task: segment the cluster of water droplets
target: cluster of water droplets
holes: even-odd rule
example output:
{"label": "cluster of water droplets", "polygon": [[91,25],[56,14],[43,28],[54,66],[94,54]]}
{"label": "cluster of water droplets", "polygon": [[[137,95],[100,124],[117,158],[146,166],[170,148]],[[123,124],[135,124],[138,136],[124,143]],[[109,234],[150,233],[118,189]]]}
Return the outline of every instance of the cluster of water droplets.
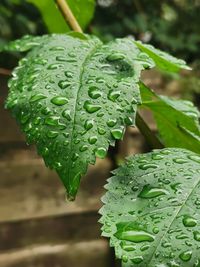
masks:
{"label": "cluster of water droplets", "polygon": [[105,236],[111,237],[111,245],[115,246],[116,255],[129,266],[155,266],[170,267],[194,266],[198,266],[199,262],[199,257],[198,252],[200,248],[200,215],[198,211],[200,204],[198,191],[200,187],[199,180],[200,168],[199,170],[200,156],[186,150],[170,149],[165,149],[160,151],[158,150],[148,154],[129,158],[127,164],[121,167],[115,172],[115,176],[109,179],[109,183],[106,187],[108,193],[104,196],[102,200],[105,204],[101,211],[102,216],[101,221],[104,224],[102,228]]}

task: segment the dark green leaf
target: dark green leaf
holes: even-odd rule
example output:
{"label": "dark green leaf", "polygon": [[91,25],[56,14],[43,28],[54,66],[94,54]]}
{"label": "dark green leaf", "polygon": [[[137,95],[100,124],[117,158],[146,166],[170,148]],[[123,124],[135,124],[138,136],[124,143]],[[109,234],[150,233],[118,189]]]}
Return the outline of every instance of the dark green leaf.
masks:
{"label": "dark green leaf", "polygon": [[141,96],[142,100],[142,107],[150,109],[152,111],[157,124],[158,130],[161,138],[166,147],[176,147],[185,148],[191,150],[195,152],[200,153],[200,129],[199,120],[200,114],[196,107],[194,107],[193,103],[189,101],[181,100],[175,100],[165,96],[160,96],[156,95],[153,91],[143,84],[141,84],[140,89]]}
{"label": "dark green leaf", "polygon": [[143,43],[139,41],[137,41],[133,42],[137,45],[140,50],[147,54],[152,58],[156,65],[159,69],[164,70],[170,72],[177,72],[182,69],[186,69],[188,70],[192,69],[190,67],[186,65],[185,61],[183,60],[178,59],[172,56],[167,53],[153,47],[152,45],[144,44]]}
{"label": "dark green leaf", "polygon": [[[70,29],[69,27],[66,23],[60,12],[57,8],[53,0],[26,0],[29,2],[35,5],[40,11],[47,26],[50,33],[64,33],[71,30]],[[67,0],[67,2],[73,13],[80,25],[82,29],[85,29],[91,20],[93,16],[95,5],[95,0]]]}
{"label": "dark green leaf", "polygon": [[100,212],[102,216],[100,220],[103,225],[102,229],[103,235],[110,238],[110,244],[115,247],[116,256],[121,259],[126,267],[134,266],[147,267],[164,267],[168,266],[195,267],[199,266],[200,262],[199,252],[200,244],[200,199],[199,195],[200,189],[200,156],[190,151],[172,148],[170,149],[156,150],[151,153],[129,157],[126,164],[114,171],[114,176],[109,179],[105,189],[109,190],[103,198],[104,205]]}
{"label": "dark green leaf", "polygon": [[140,56],[140,51],[130,39],[118,39],[104,46],[99,39],[79,34],[76,38],[72,32],[70,35],[59,35],[45,36],[37,39],[26,37],[20,44],[20,40],[10,44],[6,49],[17,50],[28,49],[32,46],[33,50],[28,53],[27,57],[21,60],[18,67],[13,71],[13,77],[9,83],[10,90],[7,102],[7,108],[10,108],[25,133],[29,143],[36,143],[39,152],[43,157],[47,165],[57,171],[65,186],[70,197],[74,197],[77,191],[81,177],[86,171],[89,164],[94,164],[96,156],[100,158],[105,158],[109,144],[114,145],[115,139],[122,139],[125,125],[134,125],[137,105],[140,101],[140,95],[138,83],[141,70],[147,66],[152,66],[152,60],[147,57],[144,61],[136,59]]}

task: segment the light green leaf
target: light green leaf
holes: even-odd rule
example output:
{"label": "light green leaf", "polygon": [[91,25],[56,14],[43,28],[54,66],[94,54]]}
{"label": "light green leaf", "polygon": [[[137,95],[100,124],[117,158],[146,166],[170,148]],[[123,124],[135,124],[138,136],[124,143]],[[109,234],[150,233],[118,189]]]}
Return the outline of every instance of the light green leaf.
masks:
{"label": "light green leaf", "polygon": [[142,108],[147,108],[152,111],[158,127],[159,134],[165,146],[170,147],[176,147],[185,148],[195,152],[200,153],[200,129],[199,120],[200,114],[196,107],[194,107],[193,103],[189,101],[183,100],[175,100],[165,96],[161,96],[157,95],[149,88],[141,83],[140,90],[142,101]]}
{"label": "light green leaf", "polygon": [[106,188],[108,191],[102,200],[104,205],[100,212],[102,215],[100,221],[103,225],[102,230],[103,236],[110,238],[110,245],[114,247],[117,258],[122,259],[125,267],[164,267],[168,266],[195,267],[199,266],[200,262],[199,250],[200,246],[200,199],[199,195],[200,189],[200,156],[190,151],[172,148],[170,149],[156,150],[151,153],[128,157],[126,164],[114,171],[114,176],[109,179]]}
{"label": "light green leaf", "polygon": [[81,176],[85,173],[89,164],[94,164],[96,156],[100,158],[105,158],[109,144],[114,145],[115,139],[122,139],[125,125],[134,125],[137,106],[140,101],[140,95],[138,83],[141,70],[147,66],[151,67],[153,63],[149,57],[145,61],[137,60],[140,54],[139,50],[130,39],[118,39],[105,45],[98,39],[87,35],[70,33],[70,35],[58,35],[46,36],[35,39],[30,37],[23,39],[20,46],[20,41],[15,41],[4,49],[19,50],[33,48],[26,57],[21,60],[18,67],[13,71],[13,77],[9,83],[10,90],[7,102],[7,108],[11,109],[26,136],[29,143],[36,143],[38,151],[43,157],[49,167],[55,169],[61,178],[67,190],[69,197],[73,198],[76,194],[80,181]]}
{"label": "light green leaf", "polygon": [[[60,12],[57,8],[53,0],[26,0],[29,2],[35,5],[40,11],[42,15],[48,29],[50,33],[65,33],[70,30]],[[91,20],[92,19],[95,7],[95,0],[67,0],[67,2],[73,13],[80,25],[83,30],[85,29]]]}
{"label": "light green leaf", "polygon": [[155,48],[151,45],[147,44],[144,44],[140,41],[134,41],[134,42],[138,47],[139,49],[150,56],[154,61],[156,65],[159,69],[164,70],[170,72],[177,72],[183,69],[191,70],[192,69],[188,66],[187,66],[185,61],[180,59],[178,59],[172,56],[167,53]]}

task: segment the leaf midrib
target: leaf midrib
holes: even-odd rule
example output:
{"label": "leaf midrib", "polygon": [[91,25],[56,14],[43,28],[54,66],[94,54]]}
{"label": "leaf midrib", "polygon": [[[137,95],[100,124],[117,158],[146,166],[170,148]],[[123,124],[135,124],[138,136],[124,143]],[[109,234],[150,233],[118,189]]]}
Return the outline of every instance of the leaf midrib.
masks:
{"label": "leaf midrib", "polygon": [[[70,147],[69,151],[71,154],[73,146],[72,141],[74,133],[75,127],[75,123],[77,107],[78,102],[77,100],[79,96],[80,89],[82,88],[82,80],[84,72],[85,64],[88,60],[96,51],[102,44],[102,43],[97,44],[97,42],[94,47],[88,54],[85,58],[81,66],[81,71],[79,77],[79,85],[80,83],[78,90],[77,89],[77,94],[75,99],[75,103],[76,103],[74,107],[73,114],[74,114],[73,121],[73,126],[70,139]],[[71,168],[68,168],[67,175],[68,178]],[[71,166],[71,163],[72,161],[70,156],[69,162],[69,166]],[[71,186],[70,181],[69,179],[69,187]]]}

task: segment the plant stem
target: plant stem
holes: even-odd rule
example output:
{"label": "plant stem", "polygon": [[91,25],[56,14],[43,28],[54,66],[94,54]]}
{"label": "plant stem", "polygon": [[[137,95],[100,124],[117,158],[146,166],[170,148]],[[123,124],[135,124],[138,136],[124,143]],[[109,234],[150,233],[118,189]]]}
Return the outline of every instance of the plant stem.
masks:
{"label": "plant stem", "polygon": [[136,125],[142,134],[145,138],[147,142],[151,148],[157,148],[159,149],[164,147],[164,146],[158,138],[151,130],[144,120],[143,119],[137,111],[136,118]]}
{"label": "plant stem", "polygon": [[67,2],[67,0],[55,0],[56,3],[64,18],[67,23],[68,23],[72,30],[74,30],[74,31],[82,33],[83,32],[81,28],[73,14]]}

